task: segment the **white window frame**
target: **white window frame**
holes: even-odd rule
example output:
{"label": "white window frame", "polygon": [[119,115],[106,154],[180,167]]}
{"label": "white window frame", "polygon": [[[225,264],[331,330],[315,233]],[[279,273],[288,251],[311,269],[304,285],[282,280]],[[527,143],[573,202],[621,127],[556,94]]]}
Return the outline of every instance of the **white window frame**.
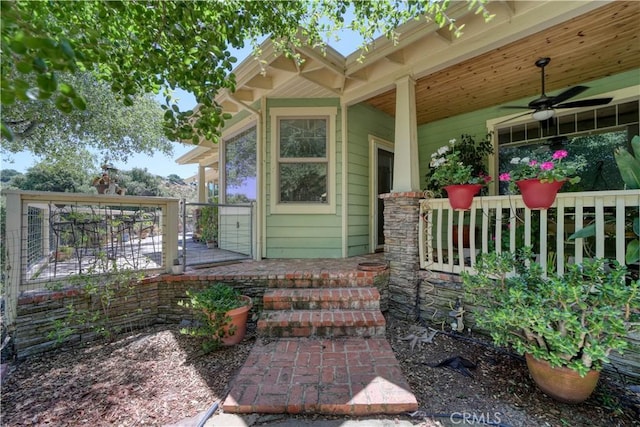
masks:
{"label": "white window frame", "polygon": [[[270,209],[272,214],[336,214],[336,190],[335,186],[336,160],[336,125],[337,107],[294,107],[292,108],[270,108],[271,126],[271,154],[270,183],[271,187],[270,196]],[[327,137],[328,141],[327,154],[327,203],[322,203],[307,202],[303,203],[279,203],[279,196],[280,192],[279,171],[280,152],[279,125],[279,119],[305,119],[310,118],[314,119],[327,118]]]}

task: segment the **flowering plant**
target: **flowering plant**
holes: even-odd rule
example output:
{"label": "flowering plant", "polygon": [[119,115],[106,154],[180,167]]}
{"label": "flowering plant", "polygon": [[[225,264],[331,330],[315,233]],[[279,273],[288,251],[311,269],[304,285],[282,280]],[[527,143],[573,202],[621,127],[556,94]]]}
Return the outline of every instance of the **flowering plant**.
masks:
{"label": "flowering plant", "polygon": [[512,158],[510,164],[514,165],[513,169],[507,172],[500,173],[499,178],[500,181],[510,183],[510,189],[515,181],[530,179],[538,179],[542,182],[567,181],[574,184],[580,181],[580,177],[574,175],[585,166],[584,160],[577,160],[571,161],[565,160],[569,153],[565,150],[556,150],[552,155],[537,159],[526,157],[521,158],[517,157]]}
{"label": "flowering plant", "polygon": [[493,152],[489,136],[478,143],[469,135],[463,135],[459,144],[455,138],[450,140],[449,144],[441,147],[431,155],[430,169],[427,175],[427,182],[430,189],[437,191],[441,188],[449,185],[466,184],[486,184],[491,181],[491,177],[487,175],[484,163],[487,155]]}

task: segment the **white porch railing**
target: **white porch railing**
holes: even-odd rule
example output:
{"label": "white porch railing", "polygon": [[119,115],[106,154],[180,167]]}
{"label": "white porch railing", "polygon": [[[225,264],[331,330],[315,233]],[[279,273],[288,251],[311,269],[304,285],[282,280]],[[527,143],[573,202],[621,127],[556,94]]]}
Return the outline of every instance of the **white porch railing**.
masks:
{"label": "white porch railing", "polygon": [[[616,260],[624,265],[627,243],[636,237],[630,224],[640,215],[640,190],[625,190],[619,191],[569,193],[559,193],[553,206],[547,210],[533,211],[525,207],[521,196],[494,196],[476,197],[469,211],[452,211],[447,198],[422,200],[420,206],[420,268],[443,272],[458,273],[475,265],[477,254],[492,251],[514,251],[524,246],[533,246],[539,262],[546,271],[563,274],[567,263],[580,263],[584,257],[603,257]],[[592,237],[568,239],[574,232],[594,224],[596,234]]]}

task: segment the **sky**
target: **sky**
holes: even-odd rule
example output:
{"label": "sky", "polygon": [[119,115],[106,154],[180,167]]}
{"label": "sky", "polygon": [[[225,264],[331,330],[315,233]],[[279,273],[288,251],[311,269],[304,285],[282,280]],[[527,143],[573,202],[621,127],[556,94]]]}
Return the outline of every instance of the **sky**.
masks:
{"label": "sky", "polygon": [[[144,154],[131,156],[126,163],[118,162],[114,163],[117,168],[124,170],[129,170],[135,168],[146,168],[148,172],[164,177],[174,174],[184,179],[198,174],[198,168],[196,164],[184,165],[178,165],[175,160],[192,149],[195,146],[178,143],[173,143],[173,157],[168,157],[161,153],[151,156]],[[13,169],[23,173],[29,168],[38,163],[39,159],[28,152],[14,153],[10,157],[13,162],[8,162],[3,159],[1,160],[0,169]],[[345,56],[355,51],[361,43],[362,39],[358,34],[346,30],[341,33],[339,41],[329,41],[329,45]],[[174,98],[179,99],[178,104],[181,111],[192,109],[196,104],[195,99],[191,93],[178,89],[174,93]],[[231,50],[232,55],[238,59],[238,65],[251,54],[251,46],[246,46],[241,49]],[[159,103],[163,103],[163,96],[158,96]]]}

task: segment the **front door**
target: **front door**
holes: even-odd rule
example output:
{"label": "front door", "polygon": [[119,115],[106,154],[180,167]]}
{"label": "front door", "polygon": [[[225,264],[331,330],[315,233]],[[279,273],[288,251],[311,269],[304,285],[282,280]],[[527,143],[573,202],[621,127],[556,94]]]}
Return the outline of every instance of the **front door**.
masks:
{"label": "front door", "polygon": [[375,174],[372,180],[372,195],[375,200],[370,200],[373,208],[371,234],[372,232],[372,250],[379,251],[383,249],[384,241],[384,201],[377,197],[381,194],[391,193],[393,181],[393,170],[394,158],[393,147],[390,143],[375,139],[373,148],[374,152],[373,154],[375,164],[372,170]]}

